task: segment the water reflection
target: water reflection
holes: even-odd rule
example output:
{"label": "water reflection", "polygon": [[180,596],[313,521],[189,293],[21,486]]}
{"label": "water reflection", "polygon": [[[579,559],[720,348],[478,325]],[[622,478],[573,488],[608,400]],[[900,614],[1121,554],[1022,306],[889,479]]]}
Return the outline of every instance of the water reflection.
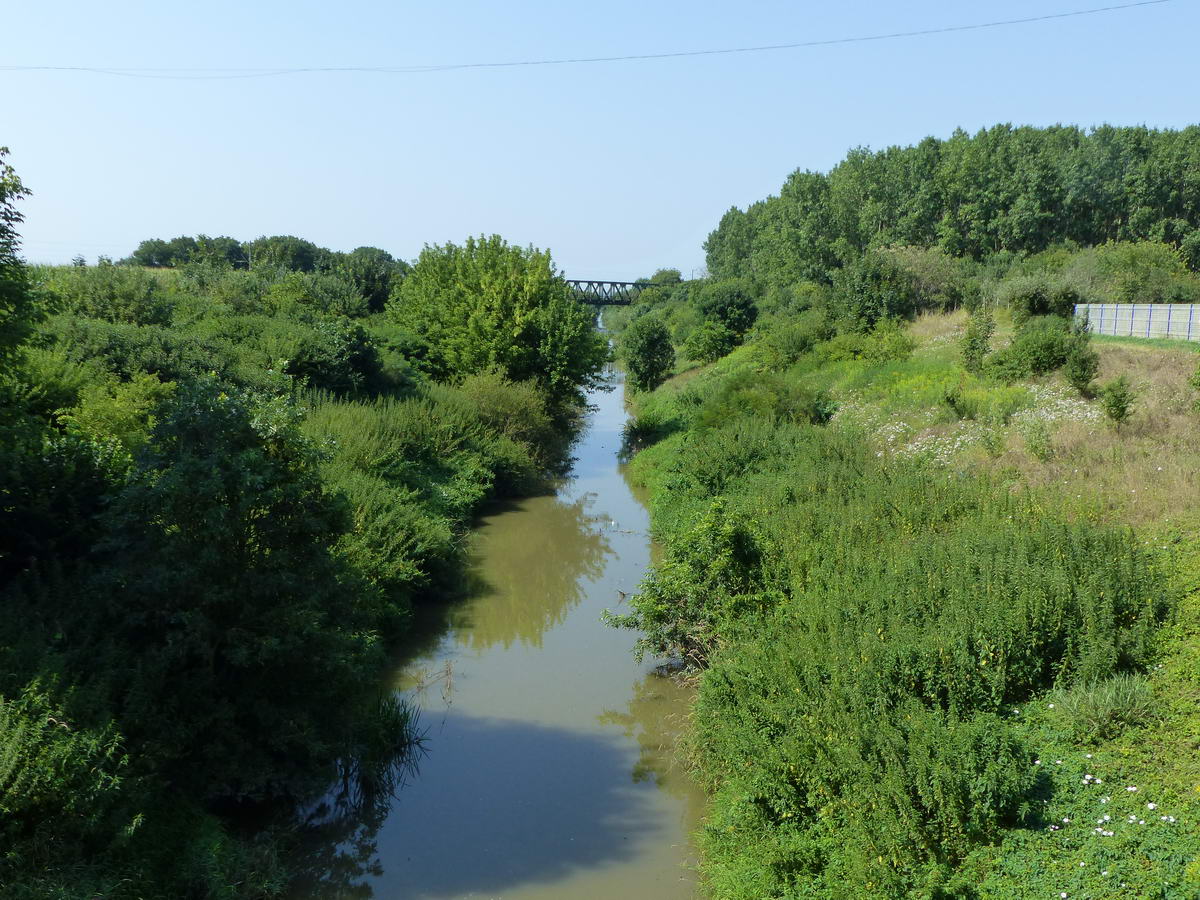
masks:
{"label": "water reflection", "polygon": [[507,900],[548,900],[621,897],[689,900],[695,885],[687,834],[696,828],[699,800],[671,755],[686,716],[686,691],[633,662],[630,634],[601,624],[601,611],[618,606],[623,592],[635,590],[650,560],[647,516],[621,475],[615,456],[624,417],[621,395],[596,392],[588,432],[577,447],[573,477],[556,494],[513,503],[482,521],[471,541],[473,593],[463,602],[424,608],[394,679],[395,688],[422,707],[428,731],[419,773],[380,816],[375,810],[338,830],[326,829],[324,849],[314,855],[309,899],[503,897]]}
{"label": "water reflection", "polygon": [[703,798],[688,774],[684,742],[690,728],[694,686],[674,679],[664,672],[652,671],[633,686],[633,694],[624,710],[605,710],[598,718],[601,723],[620,727],[625,737],[637,742],[638,755],[630,773],[633,783],[651,783],[679,799],[684,806],[685,831],[690,832],[698,827],[703,810]]}
{"label": "water reflection", "polygon": [[516,642],[540,648],[546,631],[562,622],[567,612],[581,601],[587,581],[599,578],[613,549],[602,530],[604,518],[588,511],[594,499],[590,494],[572,501],[559,497],[536,497],[515,505],[522,512],[520,529],[496,525],[497,517],[485,518],[472,542],[472,598],[451,611],[450,620],[458,644],[480,651],[497,644],[507,648]]}

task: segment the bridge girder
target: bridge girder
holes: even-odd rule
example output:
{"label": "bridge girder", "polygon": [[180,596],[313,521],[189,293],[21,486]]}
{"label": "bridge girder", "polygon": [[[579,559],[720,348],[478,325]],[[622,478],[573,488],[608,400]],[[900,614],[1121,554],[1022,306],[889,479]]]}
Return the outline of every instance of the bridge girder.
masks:
{"label": "bridge girder", "polygon": [[633,302],[644,288],[653,286],[645,282],[626,282],[595,280],[565,279],[571,290],[571,297],[580,302],[598,306],[611,305],[627,305]]}

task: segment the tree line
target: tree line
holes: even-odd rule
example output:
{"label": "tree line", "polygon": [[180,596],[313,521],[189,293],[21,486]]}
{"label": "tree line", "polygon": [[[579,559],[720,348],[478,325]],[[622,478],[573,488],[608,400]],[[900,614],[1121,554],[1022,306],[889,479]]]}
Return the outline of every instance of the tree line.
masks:
{"label": "tree line", "polygon": [[937,248],[951,256],[982,260],[999,254],[1014,257],[1038,252],[1058,244],[1092,246],[1111,241],[1152,241],[1177,247],[1190,268],[1200,268],[1200,126],[1178,130],[1106,126],[1090,129],[1062,125],[1044,128],[997,125],[971,135],[960,129],[944,140],[930,136],[913,146],[872,151],[858,147],[828,173],[798,170],[790,175],[777,195],[727,212],[704,244],[709,272],[716,278],[747,277],[772,285],[809,281],[830,283],[835,273],[871,248],[897,246]]}

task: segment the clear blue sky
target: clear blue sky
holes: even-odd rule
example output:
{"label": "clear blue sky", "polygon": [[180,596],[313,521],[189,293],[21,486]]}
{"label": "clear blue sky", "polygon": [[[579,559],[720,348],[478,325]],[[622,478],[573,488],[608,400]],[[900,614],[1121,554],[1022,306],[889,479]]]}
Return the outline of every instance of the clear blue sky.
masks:
{"label": "clear blue sky", "polygon": [[[670,265],[687,272],[703,264],[702,242],[724,211],[773,194],[794,168],[829,169],[853,146],[884,147],[1002,122],[1184,126],[1200,119],[1196,44],[1200,15],[1196,0],[1174,0],[1163,5],[982,31],[743,55],[416,74],[302,74],[255,80],[147,80],[78,73],[1,71],[0,140],[34,197],[25,203],[25,254],[33,261],[65,261],[76,254],[125,256],[142,238],[204,233],[242,237],[288,232],[343,251],[367,243],[413,259],[424,245],[495,231],[513,242],[548,247],[570,277],[630,278]],[[1040,15],[1105,5],[1105,0],[757,2],[711,3],[641,0],[408,3],[377,0],[158,3],[14,3],[4,12],[5,52],[0,64],[142,67],[392,66],[649,53],[838,38]]]}

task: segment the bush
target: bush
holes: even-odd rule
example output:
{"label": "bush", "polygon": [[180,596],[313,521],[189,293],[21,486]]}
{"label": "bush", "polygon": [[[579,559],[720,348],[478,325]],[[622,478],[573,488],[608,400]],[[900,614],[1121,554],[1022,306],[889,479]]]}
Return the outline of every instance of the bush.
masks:
{"label": "bush", "polygon": [[995,320],[990,310],[982,308],[972,312],[969,318],[966,330],[961,342],[961,356],[964,368],[969,372],[977,375],[982,373],[985,358],[990,350],[990,342],[995,330]]}
{"label": "bush", "polygon": [[412,271],[400,283],[387,307],[387,314],[398,325],[425,340],[443,360],[452,379],[495,368],[516,382],[536,378],[555,405],[578,401],[580,389],[597,384],[609,353],[606,339],[595,329],[591,309],[573,300],[547,252],[512,246],[497,235],[468,239],[462,247],[452,244],[425,247]]}
{"label": "bush", "polygon": [[1011,381],[1031,375],[1043,375],[1055,370],[1065,363],[1072,346],[1069,321],[1048,315],[1027,320],[1017,332],[1010,346],[993,354],[986,360],[985,369],[988,373],[1005,381]]}
{"label": "bush", "polygon": [[1137,395],[1124,374],[1117,378],[1108,382],[1100,389],[1099,396],[1101,406],[1106,416],[1118,431],[1129,419]]}
{"label": "bush", "polygon": [[719,387],[705,398],[695,418],[695,426],[699,428],[718,427],[740,417],[750,416],[763,421],[814,424],[826,424],[836,410],[836,405],[826,392],[812,390],[794,382],[773,374],[744,371],[721,381]]}
{"label": "bush", "polygon": [[877,252],[868,252],[834,273],[830,309],[834,318],[840,322],[839,329],[866,330],[879,320],[891,318],[905,319],[911,317],[919,307],[919,298],[912,280],[894,259]]}
{"label": "bush", "polygon": [[1071,282],[1042,273],[1007,279],[999,285],[997,298],[999,303],[1010,308],[1015,323],[1020,326],[1033,317],[1049,316],[1072,317],[1075,305],[1085,301],[1076,287]]}
{"label": "bush", "polygon": [[643,315],[632,322],[621,335],[621,348],[625,361],[629,384],[637,391],[651,391],[665,380],[675,362],[675,354],[669,331],[660,318],[653,315]]}
{"label": "bush", "polygon": [[62,308],[76,316],[137,325],[164,325],[170,322],[173,304],[159,277],[142,269],[104,264],[93,267],[57,267],[50,270],[44,286]]}
{"label": "bush", "polygon": [[708,320],[693,331],[683,345],[683,352],[690,359],[706,363],[714,362],[731,352],[737,344],[737,335],[724,325],[719,322]]}
{"label": "bush", "polygon": [[1099,366],[1099,356],[1090,346],[1090,334],[1084,322],[1074,321],[1066,359],[1063,368],[1064,376],[1082,397],[1089,398],[1093,395],[1092,383],[1098,372]]}

